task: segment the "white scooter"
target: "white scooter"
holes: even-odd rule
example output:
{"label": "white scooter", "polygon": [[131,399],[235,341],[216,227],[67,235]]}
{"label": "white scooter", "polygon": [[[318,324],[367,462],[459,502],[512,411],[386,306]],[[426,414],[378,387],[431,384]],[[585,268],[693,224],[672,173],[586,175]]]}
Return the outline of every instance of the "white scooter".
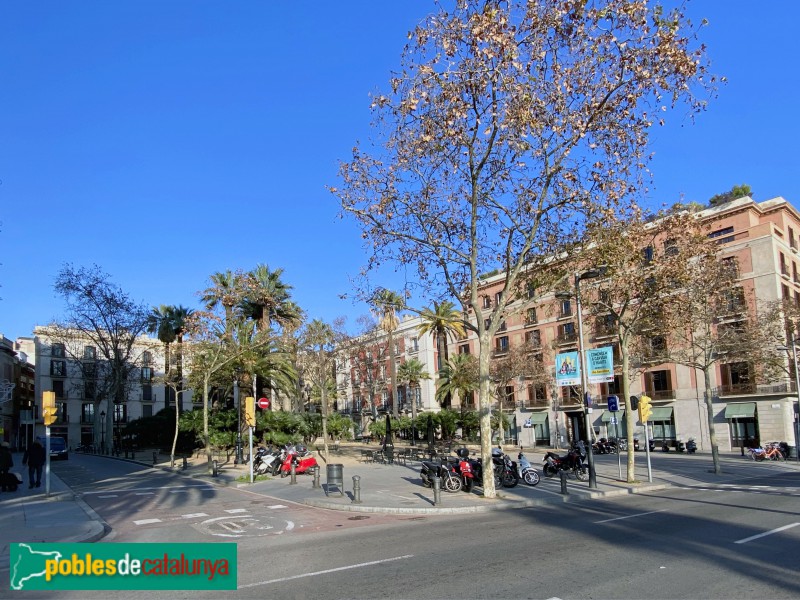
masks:
{"label": "white scooter", "polygon": [[521,451],[518,455],[517,468],[518,474],[520,479],[530,486],[534,486],[538,484],[540,480],[540,477],[538,473],[527,459]]}

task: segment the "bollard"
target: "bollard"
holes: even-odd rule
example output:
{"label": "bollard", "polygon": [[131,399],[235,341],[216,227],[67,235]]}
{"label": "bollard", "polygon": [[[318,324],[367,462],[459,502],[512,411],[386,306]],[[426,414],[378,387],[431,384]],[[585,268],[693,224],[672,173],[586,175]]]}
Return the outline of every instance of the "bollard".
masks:
{"label": "bollard", "polygon": [[438,476],[434,476],[433,479],[434,504],[434,506],[438,506],[441,502],[441,481]]}
{"label": "bollard", "polygon": [[569,494],[567,487],[567,475],[565,471],[561,470],[559,472],[561,487],[561,494],[565,495]]}
{"label": "bollard", "polygon": [[217,460],[213,460],[211,464],[211,475],[212,477],[216,477],[218,476],[219,464]]}
{"label": "bollard", "polygon": [[133,450],[130,451],[130,456],[131,460],[135,460],[135,451]]}
{"label": "bollard", "polygon": [[128,459],[128,449],[125,449],[125,459]]}
{"label": "bollard", "polygon": [[360,482],[360,476],[356,475],[353,478],[353,499],[352,504],[361,504],[360,491],[361,493]]}
{"label": "bollard", "polygon": [[320,470],[318,465],[317,467],[313,467],[313,477],[312,488],[320,488]]}
{"label": "bollard", "polygon": [[157,452],[153,452],[153,465],[156,465],[158,461],[158,457]]}
{"label": "bollard", "polygon": [[182,469],[186,469],[188,468],[188,464],[187,457],[183,457],[182,461]]}
{"label": "bollard", "polygon": [[294,463],[294,461],[292,461],[290,468],[290,484],[292,485],[297,483],[296,476],[296,467]]}

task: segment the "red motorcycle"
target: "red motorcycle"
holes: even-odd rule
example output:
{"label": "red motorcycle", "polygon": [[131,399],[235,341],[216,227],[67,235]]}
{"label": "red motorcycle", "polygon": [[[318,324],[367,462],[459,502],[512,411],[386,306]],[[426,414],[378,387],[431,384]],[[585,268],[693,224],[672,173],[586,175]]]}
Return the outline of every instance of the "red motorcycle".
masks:
{"label": "red motorcycle", "polygon": [[285,477],[291,473],[292,464],[294,466],[296,474],[304,473],[314,467],[318,467],[318,463],[311,452],[306,447],[302,446],[287,446],[285,457],[280,467],[280,471],[281,477]]}

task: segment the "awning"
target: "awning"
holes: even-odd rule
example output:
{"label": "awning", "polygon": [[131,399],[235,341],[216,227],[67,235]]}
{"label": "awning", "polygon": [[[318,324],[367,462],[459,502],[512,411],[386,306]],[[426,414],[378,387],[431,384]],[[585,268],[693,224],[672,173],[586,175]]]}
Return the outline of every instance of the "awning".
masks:
{"label": "awning", "polygon": [[618,418],[619,423],[624,417],[626,411],[622,410],[615,412],[610,411],[606,410],[601,417],[601,421],[606,423],[610,422],[612,417],[616,415]]}
{"label": "awning", "polygon": [[541,424],[545,423],[548,419],[548,412],[533,412],[529,417],[530,421],[534,424]]}
{"label": "awning", "polygon": [[724,418],[727,419],[754,418],[756,407],[756,402],[751,402],[749,403],[741,403],[729,404],[726,408]]}
{"label": "awning", "polygon": [[673,412],[673,407],[652,407],[650,417],[649,415],[648,421],[671,421]]}

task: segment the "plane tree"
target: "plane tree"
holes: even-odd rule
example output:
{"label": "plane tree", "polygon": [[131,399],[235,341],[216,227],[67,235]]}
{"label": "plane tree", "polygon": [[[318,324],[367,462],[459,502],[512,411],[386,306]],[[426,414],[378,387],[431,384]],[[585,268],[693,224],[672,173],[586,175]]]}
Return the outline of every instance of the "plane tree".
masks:
{"label": "plane tree", "polygon": [[[415,271],[419,289],[432,298],[458,298],[478,341],[481,455],[488,464],[491,450],[491,381],[489,363],[494,338],[521,279],[533,275],[554,254],[567,251],[580,236],[587,222],[605,219],[630,202],[633,194],[643,188],[650,126],[662,123],[669,108],[680,104],[701,110],[709,87],[703,49],[696,41],[696,31],[679,8],[671,13],[642,0],[607,0],[599,2],[459,0],[450,9],[443,4],[411,32],[389,90],[373,97],[375,139],[369,144],[357,144],[350,159],[340,166],[341,187],[331,189],[341,202],[342,214],[357,221],[368,252],[364,284],[386,264]],[[482,274],[496,268],[505,272],[504,288],[493,307],[483,310],[479,295]],[[483,483],[486,497],[496,496],[493,479],[487,474]]]}

